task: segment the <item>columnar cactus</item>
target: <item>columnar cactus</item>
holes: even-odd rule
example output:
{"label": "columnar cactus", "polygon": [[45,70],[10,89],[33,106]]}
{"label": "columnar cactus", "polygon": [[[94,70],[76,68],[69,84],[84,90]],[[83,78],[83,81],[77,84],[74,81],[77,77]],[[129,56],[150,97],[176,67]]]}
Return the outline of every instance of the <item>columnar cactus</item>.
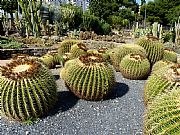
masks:
{"label": "columnar cactus", "polygon": [[180,83],[180,64],[173,64],[173,65],[162,68],[160,69],[162,70],[155,73],[155,72],[149,77],[145,85],[144,90],[144,100],[145,104],[149,104],[156,96],[165,92],[167,92],[166,90],[174,88],[179,87]]}
{"label": "columnar cactus", "polygon": [[59,48],[58,47],[58,51],[59,55],[64,55],[65,53],[69,53],[71,49],[72,45],[73,45],[79,42],[78,40],[64,40],[61,44]]}
{"label": "columnar cactus", "polygon": [[154,100],[150,106],[149,105],[145,114],[144,121],[144,135],[179,135],[180,133],[180,106],[179,108],[180,102],[179,98],[180,96],[180,90],[178,87],[177,89],[170,93],[167,93],[159,96]]}
{"label": "columnar cactus", "polygon": [[175,52],[171,49],[165,49],[164,51],[163,60],[166,60],[171,61],[176,63],[177,61],[177,53]]}
{"label": "columnar cactus", "polygon": [[111,92],[112,87],[114,86],[115,80],[114,70],[113,70],[112,66],[105,62],[104,61],[101,55],[95,54],[88,54],[80,57],[76,59],[70,60],[66,62],[64,68],[62,69],[60,74],[62,79],[64,79],[65,82],[67,86],[77,97],[88,100],[101,100],[107,97]]}
{"label": "columnar cactus", "polygon": [[163,56],[163,51],[164,47],[163,49],[163,44],[161,43],[157,40],[155,39],[157,38],[152,38],[148,37],[150,38],[140,38],[137,42],[137,44],[141,46],[146,50],[147,56],[147,57],[152,65],[157,61],[161,60]]}
{"label": "columnar cactus", "polygon": [[49,70],[49,69],[39,62],[34,59],[25,58],[23,59],[19,59],[11,61],[10,63],[5,66],[1,67],[0,76],[0,81],[1,103],[1,113],[6,116],[13,119],[23,121],[25,121],[31,118],[37,118],[46,115],[52,109],[55,104],[57,100],[57,89],[55,81],[53,76]]}
{"label": "columnar cactus", "polygon": [[123,57],[131,53],[138,53],[144,55],[142,56],[146,56],[146,51],[140,46],[133,44],[125,44],[117,48],[112,49],[109,53],[110,58],[111,62],[114,67],[116,71],[119,71],[119,65]]}
{"label": "columnar cactus", "polygon": [[82,55],[88,54],[87,53],[87,51],[88,49],[85,44],[81,43],[78,43],[74,45],[71,47],[70,54],[71,52],[70,58],[73,59],[71,58],[76,58]]}
{"label": "columnar cactus", "polygon": [[130,55],[126,55],[121,61],[119,65],[120,71],[125,78],[132,79],[145,79],[148,75],[150,71],[150,64],[147,58],[143,56],[140,54],[128,54]]}

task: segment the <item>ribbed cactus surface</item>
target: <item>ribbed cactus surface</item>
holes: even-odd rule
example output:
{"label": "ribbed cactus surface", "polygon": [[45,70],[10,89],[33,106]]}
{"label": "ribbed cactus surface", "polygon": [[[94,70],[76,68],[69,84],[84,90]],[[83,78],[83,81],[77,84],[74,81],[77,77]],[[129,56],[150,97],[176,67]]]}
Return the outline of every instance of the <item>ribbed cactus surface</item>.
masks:
{"label": "ribbed cactus surface", "polygon": [[87,51],[88,49],[84,43],[78,43],[74,45],[71,47],[70,53],[71,53],[70,57],[71,59],[76,58],[80,57],[79,56],[87,54]]}
{"label": "ribbed cactus surface", "polygon": [[150,71],[150,64],[147,58],[143,56],[140,54],[128,54],[130,55],[126,55],[121,61],[119,65],[119,67],[120,71],[125,78],[132,79],[145,79],[148,75]]}
{"label": "ribbed cactus surface", "polygon": [[73,45],[79,42],[79,40],[66,40],[62,41],[59,48],[58,47],[58,51],[59,55],[64,55],[65,53],[69,53],[71,49],[72,45]]}
{"label": "ribbed cactus surface", "polygon": [[164,51],[163,60],[166,60],[171,61],[176,63],[177,61],[177,53],[170,49],[165,49]]}
{"label": "ribbed cactus surface", "polygon": [[10,63],[3,67],[1,67],[0,79],[1,103],[1,110],[2,114],[12,119],[23,121],[27,120],[31,118],[36,118],[41,117],[45,115],[52,109],[55,104],[57,100],[57,89],[55,81],[53,76],[47,67],[46,67],[39,62],[33,59],[30,59],[26,58],[24,59],[20,59],[12,61]]}
{"label": "ribbed cactus surface", "polygon": [[143,47],[146,51],[148,60],[149,60],[152,65],[157,61],[161,60],[163,57],[163,51],[164,53],[163,48],[164,50],[163,44],[158,41],[159,40],[155,40],[152,38],[143,38],[145,37],[141,38],[137,41],[137,44]]}
{"label": "ribbed cactus surface", "polygon": [[114,86],[115,80],[114,70],[113,70],[112,66],[105,62],[104,61],[101,55],[95,54],[87,54],[89,55],[84,55],[80,57],[77,59],[70,60],[66,62],[64,67],[61,71],[61,78],[63,78],[65,82],[68,87],[77,97],[82,98],[88,100],[101,100],[107,97],[111,91],[112,87]]}
{"label": "ribbed cactus surface", "polygon": [[44,64],[49,68],[51,68],[49,69],[55,68],[54,57],[50,54],[46,53],[48,54],[46,54],[43,56],[39,58],[43,63]]}
{"label": "ribbed cactus surface", "polygon": [[180,94],[180,90],[178,87],[177,89],[170,93],[167,93],[159,96],[154,100],[150,106],[148,106],[146,113],[145,111],[144,124],[144,135],[180,135],[180,99],[179,101]]}
{"label": "ribbed cactus surface", "polygon": [[147,104],[153,100],[156,96],[165,92],[166,92],[165,90],[174,88],[179,87],[180,83],[180,66],[179,64],[175,64],[173,65],[162,68],[161,67],[161,71],[156,72],[151,75],[148,79],[145,85],[144,90],[144,98],[145,104]]}
{"label": "ribbed cactus surface", "polygon": [[110,58],[111,62],[114,67],[116,71],[119,71],[119,65],[123,57],[131,53],[138,53],[144,56],[146,56],[146,51],[140,46],[133,44],[125,44],[117,48],[112,49],[109,53]]}

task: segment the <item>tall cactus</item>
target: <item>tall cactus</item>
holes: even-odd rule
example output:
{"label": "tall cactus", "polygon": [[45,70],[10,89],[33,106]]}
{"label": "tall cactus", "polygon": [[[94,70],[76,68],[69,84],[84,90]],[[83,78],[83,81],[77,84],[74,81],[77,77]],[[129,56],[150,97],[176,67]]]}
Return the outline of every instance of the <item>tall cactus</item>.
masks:
{"label": "tall cactus", "polygon": [[18,0],[18,4],[19,4],[22,10],[22,14],[24,18],[25,16],[26,21],[27,21],[29,26],[31,29],[34,36],[36,37],[40,36],[40,31],[39,27],[40,23],[40,18],[39,14],[38,10],[39,11],[42,4],[42,0],[32,0],[26,1],[22,0]]}

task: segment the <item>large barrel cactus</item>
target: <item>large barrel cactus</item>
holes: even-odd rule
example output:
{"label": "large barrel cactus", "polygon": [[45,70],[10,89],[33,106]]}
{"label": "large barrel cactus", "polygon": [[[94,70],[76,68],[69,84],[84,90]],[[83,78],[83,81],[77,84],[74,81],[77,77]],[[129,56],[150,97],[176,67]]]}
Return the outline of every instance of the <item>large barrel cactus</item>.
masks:
{"label": "large barrel cactus", "polygon": [[154,100],[150,106],[149,105],[145,114],[144,121],[144,135],[180,135],[180,99],[179,101],[180,95],[180,88],[177,88],[177,89],[170,93],[167,93],[159,96]]}
{"label": "large barrel cactus", "polygon": [[121,61],[119,65],[120,71],[125,78],[132,79],[145,79],[148,75],[150,71],[150,64],[147,58],[143,56],[140,54],[128,54],[130,55],[126,55]]}
{"label": "large barrel cactus", "polygon": [[157,40],[155,40],[152,38],[143,38],[145,37],[141,38],[137,41],[137,44],[143,47],[146,51],[148,60],[149,60],[152,65],[157,61],[161,60],[163,57],[164,48],[162,43]]}
{"label": "large barrel cactus", "polygon": [[119,71],[119,65],[123,57],[131,53],[138,53],[144,56],[146,56],[146,51],[140,46],[133,44],[125,44],[117,48],[112,49],[109,53],[110,58],[111,62],[114,67],[116,71]]}
{"label": "large barrel cactus", "polygon": [[58,51],[59,55],[64,55],[65,53],[69,53],[71,49],[71,47],[75,44],[79,42],[79,40],[63,40],[65,41],[61,42],[60,47],[59,46]]}
{"label": "large barrel cactus", "polygon": [[171,61],[176,63],[177,61],[177,53],[175,52],[171,49],[165,49],[164,51],[163,60]]}
{"label": "large barrel cactus", "polygon": [[71,59],[76,58],[80,57],[79,56],[87,54],[87,51],[88,49],[84,43],[78,43],[74,45],[71,47],[70,53],[71,53],[70,57]]}
{"label": "large barrel cactus", "polygon": [[62,69],[60,74],[62,79],[64,79],[65,82],[67,86],[77,97],[88,100],[101,100],[107,97],[110,93],[113,86],[114,86],[115,80],[114,70],[113,70],[112,66],[105,62],[104,61],[101,55],[95,54],[89,54],[81,56],[77,59],[70,60],[66,62],[64,68]]}
{"label": "large barrel cactus", "polygon": [[165,92],[167,91],[164,91],[170,89],[174,88],[179,87],[180,83],[180,65],[178,64],[174,64],[170,66],[168,66],[161,68],[161,71],[155,72],[149,77],[145,85],[144,90],[144,98],[145,104],[147,104],[153,100],[156,96]]}
{"label": "large barrel cactus", "polygon": [[52,109],[55,104],[57,100],[57,87],[53,76],[47,67],[46,67],[41,63],[37,61],[34,59],[25,58],[23,59],[19,59],[11,61],[10,63],[5,66],[1,67],[0,77],[0,81],[1,103],[1,111],[3,115],[13,119],[23,121],[27,120],[31,118],[36,118],[41,117],[45,115]]}

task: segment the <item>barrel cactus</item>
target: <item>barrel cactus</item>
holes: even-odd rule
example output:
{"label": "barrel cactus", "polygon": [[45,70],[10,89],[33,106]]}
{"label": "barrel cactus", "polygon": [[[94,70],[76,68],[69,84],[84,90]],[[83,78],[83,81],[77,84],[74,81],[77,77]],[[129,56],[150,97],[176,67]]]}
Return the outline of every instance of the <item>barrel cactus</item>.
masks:
{"label": "barrel cactus", "polygon": [[163,57],[163,52],[164,48],[162,43],[157,40],[155,40],[152,38],[143,38],[145,37],[141,38],[137,41],[137,44],[143,47],[146,51],[148,60],[149,60],[152,65],[157,61],[161,60]]}
{"label": "barrel cactus", "polygon": [[59,46],[58,51],[59,55],[64,55],[66,53],[70,52],[72,45],[73,45],[79,42],[79,40],[63,40],[65,41],[61,42],[60,47]]}
{"label": "barrel cactus", "polygon": [[140,46],[133,44],[125,44],[117,48],[112,49],[109,53],[110,59],[110,60],[116,71],[119,71],[119,65],[123,57],[131,53],[138,53],[144,56],[146,56],[146,51]]}
{"label": "barrel cactus", "polygon": [[163,60],[166,60],[171,61],[176,63],[177,61],[177,53],[175,52],[171,49],[165,49],[164,51]]}
{"label": "barrel cactus", "polygon": [[179,87],[180,83],[180,64],[174,64],[170,66],[168,66],[161,68],[161,71],[156,72],[151,75],[148,79],[145,85],[144,90],[144,100],[145,104],[149,104],[156,96],[165,92],[166,92],[165,90],[174,88]]}
{"label": "barrel cactus", "polygon": [[98,50],[94,49],[90,49],[86,51],[88,52],[86,53],[91,54],[98,54]]}
{"label": "barrel cactus", "polygon": [[79,56],[87,54],[87,51],[88,49],[84,43],[78,43],[74,45],[71,47],[70,53],[71,53],[70,57],[71,59],[76,58],[80,57]]}
{"label": "barrel cactus", "polygon": [[144,117],[144,135],[180,135],[180,106],[179,108],[180,102],[179,98],[180,96],[180,89],[178,88],[173,91],[174,92],[164,94],[159,96],[154,100],[150,106],[148,106],[147,110]]}
{"label": "barrel cactus", "polygon": [[1,112],[3,115],[15,120],[24,121],[25,121],[31,118],[37,118],[41,117],[45,115],[52,109],[55,104],[57,100],[57,87],[53,76],[47,67],[46,67],[41,63],[37,61],[34,59],[25,58],[23,59],[12,60],[8,65],[1,67],[0,75],[1,107]]}
{"label": "barrel cactus", "polygon": [[137,80],[138,79],[145,79],[148,75],[150,71],[150,64],[147,58],[143,56],[140,54],[128,54],[130,55],[126,55],[121,61],[119,65],[120,71],[125,78]]}
{"label": "barrel cactus", "polygon": [[163,67],[170,66],[173,64],[176,64],[174,63],[169,61],[163,60],[159,60],[161,61],[158,61],[153,65],[151,73],[152,74],[157,71],[162,69]]}
{"label": "barrel cactus", "polygon": [[54,57],[50,54],[46,53],[48,54],[46,54],[43,56],[39,58],[43,63],[44,64],[49,68],[51,68],[49,69],[55,68]]}
{"label": "barrel cactus", "polygon": [[111,92],[113,85],[114,87],[115,79],[114,71],[112,67],[112,66],[105,62],[104,61],[101,55],[95,54],[88,54],[80,57],[76,59],[70,60],[66,62],[64,67],[61,71],[60,75],[62,79],[64,79],[65,82],[70,91],[72,91],[77,97],[88,100],[101,100],[107,97]]}

